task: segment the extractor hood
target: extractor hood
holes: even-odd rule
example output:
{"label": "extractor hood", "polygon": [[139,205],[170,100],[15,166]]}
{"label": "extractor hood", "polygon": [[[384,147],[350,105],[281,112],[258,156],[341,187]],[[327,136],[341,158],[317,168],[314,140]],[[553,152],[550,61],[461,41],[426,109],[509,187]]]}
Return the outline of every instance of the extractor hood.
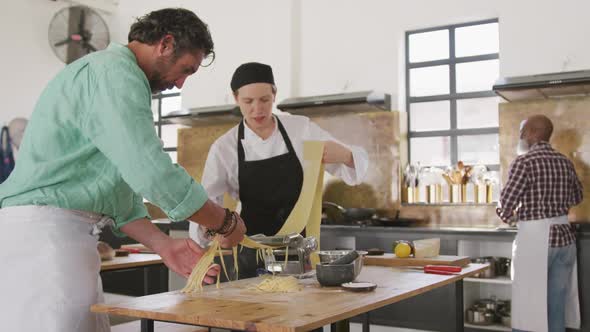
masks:
{"label": "extractor hood", "polygon": [[579,71],[565,72],[513,77],[509,77],[498,79],[492,89],[500,96],[509,101],[515,101],[535,99],[542,99],[555,98],[567,96],[586,96],[590,95],[590,70],[583,70]]}
{"label": "extractor hood", "polygon": [[230,122],[236,122],[241,120],[242,118],[241,112],[236,104],[223,105],[194,108],[183,110],[175,111],[162,116],[162,120],[166,122],[173,123],[184,124],[182,125],[192,126],[209,122],[221,122],[225,121]]}
{"label": "extractor hood", "polygon": [[388,94],[371,90],[372,91],[365,91],[325,95],[321,95],[309,97],[299,97],[286,99],[276,106],[282,111],[297,114],[307,114],[333,112],[352,112],[391,111],[391,96]]}

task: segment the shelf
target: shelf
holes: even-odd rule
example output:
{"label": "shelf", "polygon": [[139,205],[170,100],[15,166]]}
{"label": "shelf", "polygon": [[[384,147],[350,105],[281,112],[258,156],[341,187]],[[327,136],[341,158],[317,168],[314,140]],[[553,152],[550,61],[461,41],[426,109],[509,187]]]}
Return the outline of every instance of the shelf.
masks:
{"label": "shelf", "polygon": [[512,284],[512,280],[510,278],[506,277],[499,277],[495,278],[487,278],[489,279],[483,278],[465,278],[464,281],[467,282],[481,283],[496,284],[510,285]]}
{"label": "shelf", "polygon": [[419,206],[423,207],[434,206],[484,206],[497,206],[497,202],[485,203],[463,202],[452,203],[448,202],[432,203],[419,202],[413,203],[408,203],[404,202],[403,201],[402,206]]}
{"label": "shelf", "polygon": [[511,328],[506,326],[497,324],[489,325],[481,325],[465,323],[463,327],[469,328],[482,330],[499,331],[511,331]]}

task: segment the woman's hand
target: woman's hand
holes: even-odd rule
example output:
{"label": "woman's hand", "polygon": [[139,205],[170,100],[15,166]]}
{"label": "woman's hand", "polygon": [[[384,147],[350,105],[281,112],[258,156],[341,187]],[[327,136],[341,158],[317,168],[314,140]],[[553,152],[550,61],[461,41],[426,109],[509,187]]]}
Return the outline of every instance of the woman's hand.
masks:
{"label": "woman's hand", "polygon": [[324,147],[322,162],[327,164],[334,163],[340,163],[344,164],[349,167],[354,168],[354,164],[352,152],[349,149],[342,145],[333,141],[326,141]]}

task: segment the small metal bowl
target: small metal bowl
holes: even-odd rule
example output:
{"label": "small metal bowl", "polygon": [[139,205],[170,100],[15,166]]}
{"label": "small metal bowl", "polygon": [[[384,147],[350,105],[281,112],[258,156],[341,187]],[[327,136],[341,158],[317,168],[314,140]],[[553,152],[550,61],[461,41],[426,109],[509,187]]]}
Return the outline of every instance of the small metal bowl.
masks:
{"label": "small metal bowl", "polygon": [[351,264],[340,265],[336,265],[316,264],[316,276],[319,283],[323,286],[340,286],[341,284],[350,282],[355,279],[354,264],[350,263]]}
{"label": "small metal bowl", "polygon": [[[318,252],[320,263],[325,264],[330,263],[339,258],[344,256],[353,250],[325,250]],[[354,262],[354,278],[358,277],[362,269],[363,265],[363,256],[367,255],[367,251],[356,250],[359,256]]]}

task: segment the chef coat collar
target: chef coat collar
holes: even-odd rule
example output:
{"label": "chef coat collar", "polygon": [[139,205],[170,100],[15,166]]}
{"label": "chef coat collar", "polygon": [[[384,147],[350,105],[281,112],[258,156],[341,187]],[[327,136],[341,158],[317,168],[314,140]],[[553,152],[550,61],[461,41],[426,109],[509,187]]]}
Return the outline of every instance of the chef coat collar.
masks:
{"label": "chef coat collar", "polygon": [[266,140],[257,135],[252,129],[250,129],[246,122],[246,119],[242,120],[244,123],[244,140],[252,142],[261,143],[263,144],[269,142],[273,136],[277,135],[278,130],[277,119],[275,115],[271,114],[273,118],[274,124],[273,132],[272,133]]}

